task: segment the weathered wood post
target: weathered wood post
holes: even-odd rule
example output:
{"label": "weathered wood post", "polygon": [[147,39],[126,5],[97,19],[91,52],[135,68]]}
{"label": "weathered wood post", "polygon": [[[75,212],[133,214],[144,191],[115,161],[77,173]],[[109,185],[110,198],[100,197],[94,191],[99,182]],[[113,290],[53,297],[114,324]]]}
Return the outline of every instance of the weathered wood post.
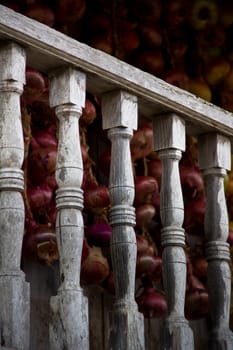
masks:
{"label": "weathered wood post", "polygon": [[203,135],[199,139],[199,162],[202,169],[205,181],[206,197],[205,229],[206,241],[206,256],[208,263],[207,279],[208,285],[210,311],[212,320],[212,329],[209,339],[209,348],[215,350],[228,350],[233,349],[233,334],[229,328],[230,307],[231,287],[231,275],[229,265],[230,256],[229,245],[226,241],[229,233],[228,217],[224,189],[224,178],[226,174],[226,170],[230,170],[231,164],[231,147],[229,139],[219,134],[214,133]]}
{"label": "weathered wood post", "polygon": [[163,262],[163,277],[168,306],[168,316],[165,321],[162,339],[162,348],[168,350],[190,350],[194,349],[193,333],[187,321],[184,316],[184,311],[186,284],[186,259],[184,251],[185,240],[184,229],[182,228],[184,215],[183,199],[179,173],[179,161],[185,148],[185,123],[180,117],[172,113],[154,118],[154,138],[155,150],[157,151],[162,162],[162,175],[161,186],[160,209],[161,221],[163,226],[161,240],[162,240],[163,252],[162,258]]}
{"label": "weathered wood post", "polygon": [[51,298],[52,320],[50,327],[50,348],[54,350],[64,349],[71,350],[89,350],[88,325],[88,317],[87,300],[80,285],[80,277],[81,257],[83,241],[83,219],[82,215],[83,201],[83,192],[81,188],[83,176],[83,167],[79,134],[79,118],[82,112],[82,108],[85,104],[85,74],[69,67],[51,73],[50,78],[50,101],[51,107],[55,107],[55,111],[59,121],[59,136],[58,151],[56,167],[56,180],[58,185],[58,189],[56,193],[56,203],[58,211],[56,223],[56,231],[60,260],[60,279],[61,283],[57,295]]}
{"label": "weathered wood post", "polygon": [[24,156],[24,143],[21,119],[20,102],[20,96],[23,90],[23,86],[25,82],[25,54],[24,49],[14,43],[8,42],[1,42],[0,49],[0,156],[0,292],[0,322],[1,344],[3,346],[25,350],[29,348],[29,284],[25,282],[25,276],[23,272],[20,268],[22,243],[23,239],[25,214],[24,205],[22,194],[24,187],[24,177],[21,169]]}
{"label": "weathered wood post", "polygon": [[109,350],[139,350],[144,349],[144,340],[143,317],[139,314],[135,300],[135,280],[136,258],[137,251],[136,242],[136,238],[134,230],[135,220],[135,210],[133,206],[134,196],[134,183],[130,150],[130,140],[133,134],[133,130],[137,129],[137,98],[134,96],[122,91],[116,91],[104,95],[102,101],[103,128],[108,129],[108,136],[112,144],[109,186],[111,203],[110,216],[110,224],[112,225],[111,252],[116,290],[116,300],[114,305],[114,309],[110,314],[110,319]]}

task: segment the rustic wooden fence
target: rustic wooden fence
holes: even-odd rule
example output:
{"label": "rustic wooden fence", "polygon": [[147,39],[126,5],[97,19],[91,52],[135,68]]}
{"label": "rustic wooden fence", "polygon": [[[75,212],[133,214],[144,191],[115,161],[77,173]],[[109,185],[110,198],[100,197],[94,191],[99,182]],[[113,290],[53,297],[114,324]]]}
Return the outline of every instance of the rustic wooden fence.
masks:
{"label": "rustic wooden fence", "polygon": [[185,239],[183,227],[183,201],[178,169],[178,165],[185,148],[185,134],[198,136],[200,154],[199,161],[206,183],[207,206],[205,223],[206,241],[206,257],[208,261],[208,280],[212,325],[209,334],[209,349],[233,349],[233,337],[229,327],[231,284],[229,261],[229,247],[226,242],[228,234],[228,220],[224,190],[224,176],[231,166],[231,141],[233,133],[233,121],[232,114],[187,93],[100,51],[91,48],[45,26],[0,6],[0,68],[0,146],[1,150],[0,161],[0,288],[1,292],[0,307],[1,343],[3,348],[29,349],[30,329],[30,290],[20,266],[21,250],[24,228],[24,207],[22,195],[24,184],[22,165],[24,152],[22,127],[20,116],[20,98],[25,81],[25,63],[49,75],[50,84],[50,105],[54,108],[59,121],[59,143],[56,174],[58,186],[56,198],[58,213],[56,230],[60,257],[60,280],[58,288],[50,300],[51,312],[48,327],[48,341],[50,349],[89,349],[88,304],[88,294],[79,286],[80,264],[83,235],[83,194],[81,188],[83,169],[79,138],[79,120],[87,91],[102,96],[103,128],[108,130],[108,135],[112,145],[112,157],[109,184],[111,203],[110,220],[113,230],[111,247],[116,286],[116,295],[112,310],[108,312],[109,320],[107,339],[107,348],[117,350],[121,349],[140,350],[145,348],[144,323],[134,299],[136,252],[136,241],[134,232],[135,216],[133,205],[134,187],[129,146],[133,131],[137,129],[138,113],[154,120],[154,147],[162,161],[163,170],[161,193],[161,209],[163,257],[163,275],[168,305],[168,315],[162,327],[160,342],[163,349],[195,349],[192,325],[184,318],[185,286],[186,280]]}

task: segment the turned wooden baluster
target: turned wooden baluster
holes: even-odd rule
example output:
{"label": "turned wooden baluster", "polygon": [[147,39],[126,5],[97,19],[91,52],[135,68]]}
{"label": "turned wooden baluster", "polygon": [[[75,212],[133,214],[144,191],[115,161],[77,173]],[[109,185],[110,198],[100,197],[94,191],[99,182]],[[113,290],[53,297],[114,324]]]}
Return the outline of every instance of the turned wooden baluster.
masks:
{"label": "turned wooden baluster", "polygon": [[50,74],[50,103],[51,107],[55,107],[56,114],[59,120],[59,139],[57,160],[56,167],[56,180],[58,185],[58,189],[56,193],[56,203],[58,211],[56,223],[56,232],[59,250],[60,274],[60,285],[57,296],[51,298],[52,320],[50,327],[50,349],[85,350],[89,349],[88,334],[88,318],[87,301],[80,286],[80,274],[81,256],[83,241],[83,219],[82,215],[83,201],[83,192],[81,188],[83,176],[83,167],[79,134],[79,118],[85,103],[85,75],[70,67],[58,70]]}
{"label": "turned wooden baluster", "polygon": [[185,123],[180,117],[171,113],[154,119],[154,139],[155,149],[158,153],[162,163],[161,197],[160,208],[161,221],[163,226],[161,238],[163,249],[162,262],[163,260],[163,278],[168,306],[168,316],[165,321],[162,340],[163,345],[162,349],[179,350],[191,350],[194,348],[193,335],[188,323],[184,316],[184,309],[186,285],[186,259],[184,251],[185,239],[184,231],[182,227],[184,215],[183,200],[179,172],[179,161],[185,148]]}
{"label": "turned wooden baluster", "polygon": [[226,241],[229,233],[228,217],[224,189],[224,178],[226,174],[226,170],[230,170],[231,164],[231,148],[230,141],[224,136],[215,133],[203,135],[199,138],[199,162],[202,169],[205,181],[206,193],[205,233],[206,237],[206,256],[208,263],[208,269],[207,274],[210,310],[212,321],[212,329],[209,340],[209,348],[212,350],[233,350],[233,335],[229,328],[230,307],[231,287],[231,275],[229,265],[230,256],[229,245]]}
{"label": "turned wooden baluster", "polygon": [[21,120],[20,101],[20,96],[23,90],[23,85],[25,82],[25,50],[16,44],[8,42],[1,42],[0,51],[0,158],[0,289],[1,293],[0,302],[0,321],[1,345],[25,350],[29,348],[29,284],[25,282],[25,276],[23,272],[20,268],[22,243],[24,231],[24,223],[25,215],[24,204],[22,194],[24,187],[24,177],[21,169],[24,156],[24,144]]}
{"label": "turned wooden baluster", "polygon": [[103,128],[108,129],[108,136],[112,143],[111,156],[110,176],[109,183],[111,205],[110,214],[110,223],[112,226],[111,251],[116,290],[116,301],[114,305],[114,310],[110,314],[110,326],[109,345],[108,349],[123,350],[137,350],[144,349],[144,343],[143,320],[142,315],[138,313],[137,306],[134,296],[135,294],[135,274],[137,249],[134,229],[135,221],[135,210],[132,205],[134,200],[134,183],[130,150],[130,140],[133,134],[133,130],[137,129],[137,98],[134,96],[122,91],[117,91],[104,95],[102,101]]}

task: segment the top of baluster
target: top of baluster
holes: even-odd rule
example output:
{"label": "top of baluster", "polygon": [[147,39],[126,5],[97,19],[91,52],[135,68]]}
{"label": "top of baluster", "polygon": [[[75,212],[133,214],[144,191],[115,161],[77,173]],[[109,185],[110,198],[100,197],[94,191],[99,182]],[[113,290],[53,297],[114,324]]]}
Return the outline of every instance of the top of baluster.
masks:
{"label": "top of baluster", "polygon": [[66,67],[52,71],[49,75],[50,80],[49,89],[49,98],[51,107],[55,107],[66,104],[70,104],[77,105],[81,110],[85,105],[86,82],[86,78],[85,74],[74,68],[70,67]]}
{"label": "top of baluster", "polygon": [[0,67],[4,67],[4,69],[0,69],[0,81],[7,81],[18,82],[23,85],[24,83],[25,85],[25,72],[26,64],[25,62],[26,58],[26,54],[24,48],[17,44],[12,42],[3,41],[0,46]]}
{"label": "top of baluster", "polygon": [[124,91],[120,90],[119,91],[115,91],[105,94],[102,99],[102,107],[103,125],[103,129],[108,129],[118,127],[126,127],[130,129],[137,130],[137,118],[138,112],[137,101],[137,97]]}
{"label": "top of baluster", "polygon": [[223,135],[215,133],[209,133],[211,134],[200,135],[198,144],[199,150],[199,162],[201,169],[218,168],[222,168],[226,170],[231,170],[231,144],[229,139]]}
{"label": "top of baluster", "polygon": [[154,146],[156,151],[167,149],[177,149],[181,151],[185,151],[185,124],[184,120],[174,113],[168,113],[154,119]]}

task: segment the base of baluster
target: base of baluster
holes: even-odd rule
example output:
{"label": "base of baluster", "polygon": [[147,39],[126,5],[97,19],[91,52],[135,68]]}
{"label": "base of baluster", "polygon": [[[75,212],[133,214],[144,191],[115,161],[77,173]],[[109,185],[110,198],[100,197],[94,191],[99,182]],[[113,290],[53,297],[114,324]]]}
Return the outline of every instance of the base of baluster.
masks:
{"label": "base of baluster", "polygon": [[29,283],[26,282],[24,273],[22,271],[18,271],[11,275],[11,273],[4,272],[3,276],[0,272],[0,289],[1,293],[0,302],[0,313],[1,335],[1,344],[7,348],[14,348],[18,350],[25,350],[29,349],[30,327],[30,288]]}
{"label": "base of baluster", "polygon": [[220,330],[215,330],[211,331],[209,337],[208,348],[212,350],[232,350],[233,348],[233,333],[231,330],[227,329],[222,329]]}
{"label": "base of baluster", "polygon": [[194,341],[193,332],[189,325],[188,321],[186,319],[182,318],[177,319],[177,318],[169,318],[165,320],[162,333],[162,343],[161,341],[162,347],[160,347],[164,350],[193,350],[194,348]]}
{"label": "base of baluster", "polygon": [[131,309],[118,309],[114,310],[109,313],[110,329],[109,334],[108,349],[111,350],[145,350],[144,337],[144,319],[142,314],[138,312],[136,306]]}
{"label": "base of baluster", "polygon": [[82,289],[78,290],[61,290],[57,296],[53,296],[50,300],[51,312],[51,319],[49,331],[50,350],[87,350],[89,349],[88,308],[88,299],[84,294]]}

